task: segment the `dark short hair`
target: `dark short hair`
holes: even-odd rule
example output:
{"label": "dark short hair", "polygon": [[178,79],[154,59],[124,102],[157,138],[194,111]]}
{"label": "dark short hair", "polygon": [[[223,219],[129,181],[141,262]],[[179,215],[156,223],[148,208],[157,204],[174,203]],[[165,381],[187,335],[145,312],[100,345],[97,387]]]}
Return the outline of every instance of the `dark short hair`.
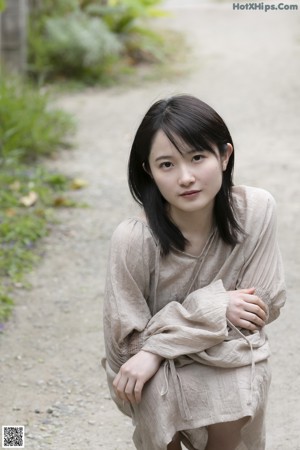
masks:
{"label": "dark short hair", "polygon": [[[158,131],[162,130],[175,147],[180,151],[180,142],[184,142],[191,148],[209,151],[215,153],[214,146],[217,146],[220,157],[226,151],[227,143],[234,144],[226,124],[213,108],[197,98],[189,95],[178,95],[170,98],[161,100],[152,105],[144,117],[137,131],[132,146],[128,166],[128,179],[130,192],[139,205],[143,206],[149,225],[159,241],[163,255],[167,255],[172,246],[183,251],[187,242],[179,229],[171,220],[167,212],[166,201],[161,194],[152,178],[144,169],[148,169],[150,174],[149,157],[153,140]],[[238,241],[239,232],[243,232],[235,217],[232,199],[232,189],[233,183],[232,179],[234,164],[234,151],[230,157],[226,169],[223,173],[222,185],[215,198],[214,215],[219,234],[224,241],[230,245],[235,245]]]}

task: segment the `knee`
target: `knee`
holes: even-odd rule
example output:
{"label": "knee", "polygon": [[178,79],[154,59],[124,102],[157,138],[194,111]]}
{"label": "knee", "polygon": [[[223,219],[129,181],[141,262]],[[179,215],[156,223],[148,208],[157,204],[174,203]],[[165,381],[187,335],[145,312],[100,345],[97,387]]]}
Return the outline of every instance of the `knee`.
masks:
{"label": "knee", "polygon": [[221,423],[215,424],[207,427],[208,431],[208,438],[207,445],[205,450],[217,450],[221,449],[224,450],[235,450],[241,441],[241,431],[243,427],[248,421],[249,417],[245,417],[237,421]]}

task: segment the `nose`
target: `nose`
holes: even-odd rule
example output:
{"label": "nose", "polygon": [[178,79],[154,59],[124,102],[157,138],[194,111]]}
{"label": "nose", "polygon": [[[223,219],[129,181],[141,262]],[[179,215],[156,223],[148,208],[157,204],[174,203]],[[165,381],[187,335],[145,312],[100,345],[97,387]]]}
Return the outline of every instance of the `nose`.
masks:
{"label": "nose", "polygon": [[190,168],[186,165],[182,165],[181,170],[180,168],[179,180],[178,178],[179,185],[184,186],[188,186],[194,183],[195,181],[195,177],[192,172]]}

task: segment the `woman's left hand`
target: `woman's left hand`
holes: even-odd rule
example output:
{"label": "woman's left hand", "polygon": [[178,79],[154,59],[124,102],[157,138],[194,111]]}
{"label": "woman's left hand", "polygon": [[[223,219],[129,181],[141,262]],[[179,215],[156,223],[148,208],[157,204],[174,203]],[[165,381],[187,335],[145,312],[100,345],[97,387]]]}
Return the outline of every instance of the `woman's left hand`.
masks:
{"label": "woman's left hand", "polygon": [[127,402],[128,401],[133,404],[141,402],[141,396],[144,385],[158,370],[163,359],[161,356],[141,350],[120,367],[119,372],[114,380],[113,385],[116,395],[122,400]]}
{"label": "woman's left hand", "polygon": [[228,291],[229,297],[229,301],[226,314],[227,318],[231,321],[233,325],[252,331],[260,330],[266,324],[267,314],[267,308],[263,301],[259,297],[255,295],[255,288],[250,288],[248,289],[241,289],[233,291]]}

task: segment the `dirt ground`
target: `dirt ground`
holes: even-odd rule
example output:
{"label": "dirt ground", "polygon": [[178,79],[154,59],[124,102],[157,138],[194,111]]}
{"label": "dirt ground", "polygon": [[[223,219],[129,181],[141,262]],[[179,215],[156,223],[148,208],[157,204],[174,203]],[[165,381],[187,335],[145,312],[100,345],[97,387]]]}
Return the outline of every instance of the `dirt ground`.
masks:
{"label": "dirt ground", "polygon": [[299,235],[299,172],[300,48],[299,11],[234,11],[231,3],[209,3],[172,0],[166,3],[173,15],[161,20],[161,26],[180,31],[185,34],[191,49],[187,74],[177,78],[103,90],[93,89],[60,97],[59,102],[62,108],[74,114],[78,122],[78,131],[74,137],[75,150],[63,152],[51,165],[70,176],[84,178],[88,183],[87,189],[74,193],[75,198],[88,204],[88,208],[58,211],[59,222],[43,243],[44,257],[39,266],[29,277],[32,286],[30,290],[20,289],[16,290],[16,309],[0,338],[1,355],[0,386],[0,425],[26,425],[26,449],[77,450],[88,449],[133,450],[131,422],[119,413],[110,398],[100,360],[104,353],[102,333],[102,304],[109,239],[116,225],[136,209],[128,193],[126,181],[126,164],[131,141],[143,114],[154,100],[176,93],[191,93],[208,102],[223,116],[231,131],[236,148],[236,183],[258,186],[270,191],[278,202],[279,239],[285,264],[288,290],[288,302],[279,319],[268,327],[271,342],[273,377],[268,410],[268,450],[300,450],[300,365],[298,332],[300,328]]}

